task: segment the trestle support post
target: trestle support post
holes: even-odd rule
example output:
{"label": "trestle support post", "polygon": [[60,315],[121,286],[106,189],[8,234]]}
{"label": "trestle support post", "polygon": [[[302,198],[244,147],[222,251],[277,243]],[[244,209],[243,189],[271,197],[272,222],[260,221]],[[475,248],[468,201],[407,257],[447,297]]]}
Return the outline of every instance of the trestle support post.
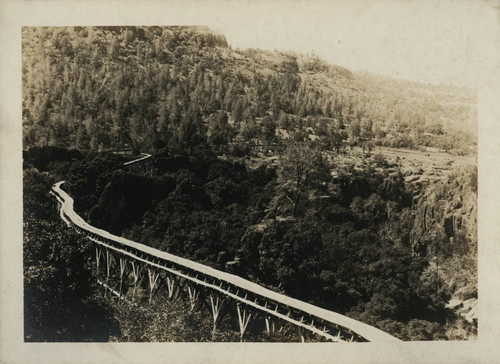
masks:
{"label": "trestle support post", "polygon": [[221,311],[222,306],[224,302],[224,300],[217,295],[215,295],[212,293],[210,293],[209,298],[212,312],[213,320],[213,332],[215,332],[217,328],[218,321]]}
{"label": "trestle support post", "polygon": [[237,311],[239,324],[240,332],[240,341],[243,341],[243,337],[246,330],[250,321],[252,314],[245,309],[240,307],[241,306],[238,302],[237,305]]}
{"label": "trestle support post", "polygon": [[159,273],[156,271],[150,268],[148,268],[149,285],[150,289],[149,302],[151,302],[156,288],[159,276]]}
{"label": "trestle support post", "polygon": [[187,287],[188,289],[188,293],[189,297],[190,305],[191,306],[190,311],[193,311],[196,307],[200,294],[200,290],[195,287],[192,287],[188,285]]}

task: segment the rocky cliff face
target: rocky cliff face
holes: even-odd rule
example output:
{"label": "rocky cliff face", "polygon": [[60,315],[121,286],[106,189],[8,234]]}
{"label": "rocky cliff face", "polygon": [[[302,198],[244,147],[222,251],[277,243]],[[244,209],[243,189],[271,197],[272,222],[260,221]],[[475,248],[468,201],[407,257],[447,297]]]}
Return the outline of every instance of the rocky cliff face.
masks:
{"label": "rocky cliff face", "polygon": [[453,311],[458,319],[455,326],[447,327],[447,335],[456,339],[466,339],[476,336],[477,324],[476,306],[478,297],[477,292],[477,168],[473,166],[467,166],[455,170],[438,182],[432,183],[422,189],[421,195],[417,200],[415,209],[414,224],[410,234],[410,241],[414,254],[427,257],[430,263],[421,280],[435,291],[436,297],[442,297],[448,301],[447,308]]}
{"label": "rocky cliff face", "polygon": [[446,257],[456,254],[465,254],[472,250],[477,249],[477,171],[476,167],[471,166],[462,168],[450,174],[441,181],[436,182],[423,189],[421,197],[417,200],[414,226],[411,232],[410,239],[413,249],[416,254],[427,256],[440,255]]}

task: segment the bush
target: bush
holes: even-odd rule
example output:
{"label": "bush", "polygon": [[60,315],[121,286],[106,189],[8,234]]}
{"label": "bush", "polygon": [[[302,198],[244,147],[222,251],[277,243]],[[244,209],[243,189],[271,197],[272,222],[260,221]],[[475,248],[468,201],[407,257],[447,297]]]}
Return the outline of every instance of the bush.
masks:
{"label": "bush", "polygon": [[386,158],[380,153],[376,153],[378,154],[374,154],[371,159],[372,159],[373,163],[374,163],[379,167],[387,167],[388,164]]}
{"label": "bush", "polygon": [[71,341],[108,341],[110,335],[117,335],[119,330],[106,303],[96,296],[97,286],[89,264],[89,244],[77,233],[67,229],[63,223],[31,217],[28,211],[25,215],[23,232],[24,236],[24,341],[34,342]]}

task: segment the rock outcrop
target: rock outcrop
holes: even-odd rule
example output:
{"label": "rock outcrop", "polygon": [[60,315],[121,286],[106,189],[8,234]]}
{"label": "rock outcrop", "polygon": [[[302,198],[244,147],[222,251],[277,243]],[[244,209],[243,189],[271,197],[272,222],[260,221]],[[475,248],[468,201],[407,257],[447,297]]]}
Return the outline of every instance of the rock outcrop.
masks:
{"label": "rock outcrop", "polygon": [[427,256],[436,254],[436,248],[440,254],[448,255],[454,253],[463,254],[472,249],[476,249],[477,241],[477,169],[473,167],[466,167],[451,174],[442,181],[432,184],[425,188],[415,207],[415,217],[414,226],[410,235],[410,241],[416,254]]}

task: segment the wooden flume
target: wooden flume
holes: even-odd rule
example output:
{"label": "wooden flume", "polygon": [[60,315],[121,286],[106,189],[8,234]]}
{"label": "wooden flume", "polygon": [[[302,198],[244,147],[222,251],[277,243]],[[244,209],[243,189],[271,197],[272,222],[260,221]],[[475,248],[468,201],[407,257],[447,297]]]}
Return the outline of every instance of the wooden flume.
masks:
{"label": "wooden flume", "polygon": [[[286,322],[297,327],[299,341],[305,342],[307,332],[334,342],[399,342],[400,340],[378,329],[342,315],[272,291],[240,277],[150,247],[109,233],[88,224],[73,209],[73,199],[61,189],[62,181],[54,184],[51,193],[58,201],[60,218],[69,226],[74,228],[95,244],[96,250],[96,269],[98,277],[105,273],[104,282],[98,278],[100,284],[120,299],[129,299],[130,293],[123,288],[132,288],[131,300],[134,300],[145,276],[148,276],[149,302],[163,287],[165,296],[172,300],[184,294],[189,301],[191,311],[203,304],[208,307],[213,320],[213,330],[215,331],[219,322],[230,304],[236,304],[236,311],[242,340],[252,321],[260,318],[265,321],[265,329],[268,333],[273,331],[277,322]],[[150,156],[142,156],[139,161],[147,161]],[[104,272],[100,272],[105,261]]]}

